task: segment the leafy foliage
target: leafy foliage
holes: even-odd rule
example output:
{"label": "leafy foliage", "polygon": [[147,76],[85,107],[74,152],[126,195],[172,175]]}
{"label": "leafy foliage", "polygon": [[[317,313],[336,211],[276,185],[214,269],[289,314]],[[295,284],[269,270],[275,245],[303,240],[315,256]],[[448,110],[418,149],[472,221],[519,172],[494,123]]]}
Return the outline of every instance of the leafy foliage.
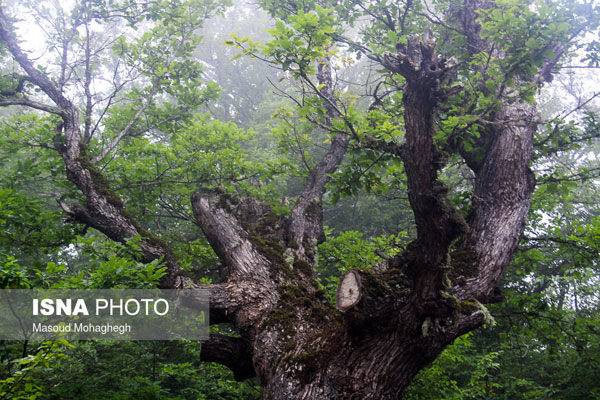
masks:
{"label": "leafy foliage", "polygon": [[[539,83],[525,83],[545,61],[560,55],[562,48],[547,45],[553,42],[576,49],[564,62],[579,60],[598,67],[598,41],[585,34],[580,42],[568,43],[580,33],[597,29],[597,11],[588,3],[557,1],[500,0],[479,15],[482,36],[492,42],[494,53],[477,49],[464,38],[461,15],[452,15],[451,1],[260,1],[275,20],[262,17],[245,31],[267,26],[270,38],[251,39],[246,32],[233,34],[222,49],[205,22],[211,13],[230,13],[228,2],[208,0],[170,1],[83,1],[70,8],[39,1],[24,2],[36,24],[43,26],[48,42],[40,71],[56,77],[55,83],[78,100],[88,153],[97,160],[97,167],[144,229],[162,234],[184,270],[199,281],[218,281],[218,259],[198,228],[194,226],[188,199],[194,190],[242,198],[247,195],[269,202],[280,215],[288,212],[303,180],[336,135],[347,134],[352,139],[346,161],[331,175],[326,200],[327,240],[318,246],[318,277],[331,299],[340,276],[350,269],[367,269],[400,251],[415,232],[407,200],[405,171],[399,157],[363,146],[370,139],[395,146],[404,142],[402,78],[373,68],[368,60],[377,60],[431,25],[441,57],[459,60],[453,78],[458,87],[440,81],[440,89],[453,90],[437,114],[434,143],[440,154],[441,179],[452,184],[451,201],[468,218],[472,179],[460,156],[468,154],[478,161],[489,145],[488,120],[503,101],[540,100]],[[577,112],[549,111],[536,135],[534,169],[539,180],[521,247],[505,276],[506,302],[490,307],[499,325],[458,338],[428,369],[422,371],[405,395],[409,399],[560,399],[600,398],[597,372],[599,365],[598,263],[600,251],[600,213],[598,197],[598,108],[578,97]],[[53,140],[59,118],[16,110],[6,111],[0,131],[0,288],[142,288],[155,286],[165,271],[160,261],[140,263],[139,236],[121,244],[108,241],[86,227],[65,224],[55,199],[81,201],[82,197],[66,179]],[[0,398],[55,399],[61,398],[248,399],[260,397],[255,379],[238,384],[223,366],[199,363],[199,343],[45,343],[37,345],[3,342],[0,346]],[[43,99],[1,49],[0,101],[23,84],[19,96]],[[317,74],[324,58],[330,61],[338,80],[331,97],[326,94]],[[258,69],[256,59],[277,68],[278,97],[270,94],[262,77],[276,74]],[[227,20],[220,20],[220,33],[229,28]],[[201,50],[200,28],[208,44]]]}

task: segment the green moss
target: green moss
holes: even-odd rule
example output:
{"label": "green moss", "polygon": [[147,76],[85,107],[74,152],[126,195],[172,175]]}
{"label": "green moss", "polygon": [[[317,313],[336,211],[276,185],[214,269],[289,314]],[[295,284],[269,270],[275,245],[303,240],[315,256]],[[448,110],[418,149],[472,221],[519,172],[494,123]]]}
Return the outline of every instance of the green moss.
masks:
{"label": "green moss", "polygon": [[310,382],[314,379],[315,372],[320,369],[319,358],[317,351],[312,350],[293,356],[290,360],[297,365],[295,376],[302,384],[306,384]]}
{"label": "green moss", "polygon": [[318,296],[316,294],[310,294],[306,286],[302,285],[284,284],[279,287],[280,289],[281,297],[287,304],[289,306],[296,308],[301,307],[308,308],[309,314],[317,320],[321,320],[325,318],[329,318],[336,314],[334,307],[327,302],[317,300]]}
{"label": "green moss", "polygon": [[478,266],[476,253],[472,249],[468,248],[460,248],[455,250],[450,253],[450,260],[449,264],[451,268],[450,273],[453,278],[460,276],[467,278],[468,277],[474,276],[477,271],[477,266]]}
{"label": "green moss", "polygon": [[256,223],[251,223],[244,219],[243,214],[241,217],[242,226],[249,234],[248,238],[256,249],[260,253],[271,262],[274,274],[282,273],[284,278],[290,279],[293,278],[293,270],[294,256],[290,249],[286,248],[283,242],[276,235],[276,230],[279,229],[280,217],[271,211],[262,215]]}
{"label": "green moss", "polygon": [[270,211],[265,214],[261,216],[258,222],[258,226],[271,229],[273,228],[277,228],[280,220],[279,216],[272,211]]}
{"label": "green moss", "polygon": [[144,239],[152,245],[159,247],[165,250],[167,250],[169,247],[166,241],[158,236],[152,233],[145,229],[141,228],[140,227],[140,232]]}
{"label": "green moss", "polygon": [[232,212],[233,210],[233,204],[235,203],[235,199],[229,194],[227,193],[223,190],[219,191],[218,192],[218,199],[216,203],[216,207],[219,208],[226,210],[228,212]]}
{"label": "green moss", "polygon": [[294,322],[297,316],[292,310],[286,310],[282,308],[273,309],[265,321],[261,325],[259,329],[262,330],[266,329],[270,327],[278,326],[282,328],[282,332],[286,338],[290,337],[291,338],[294,334],[293,322]]}
{"label": "green moss", "polygon": [[301,259],[299,259],[294,262],[293,266],[295,271],[302,273],[310,277],[313,273],[313,269],[311,264],[305,260]]}
{"label": "green moss", "polygon": [[460,302],[456,297],[445,291],[440,291],[441,296],[446,299],[449,300],[452,305],[452,308],[455,310],[459,310],[460,308]]}
{"label": "green moss", "polygon": [[468,300],[459,302],[458,310],[463,313],[470,313],[479,310],[479,305],[476,299],[470,299]]}
{"label": "green moss", "polygon": [[444,298],[449,300],[452,304],[453,309],[458,313],[464,314],[468,314],[472,313],[476,311],[481,311],[486,318],[486,322],[493,325],[495,322],[493,318],[487,309],[480,302],[473,298],[471,298],[468,300],[462,301],[456,298],[456,297],[445,291],[441,291],[440,293]]}
{"label": "green moss", "polygon": [[315,257],[314,246],[315,245],[309,236],[305,233],[302,242],[305,252],[306,256],[313,261]]}
{"label": "green moss", "polygon": [[291,358],[291,361],[295,363],[301,363],[303,364],[309,362],[313,360],[317,357],[317,353],[315,350],[312,350],[296,355]]}
{"label": "green moss", "polygon": [[405,274],[402,268],[396,267],[395,266],[385,270],[382,274],[382,276],[387,280],[385,281],[395,280],[399,282],[405,279]]}
{"label": "green moss", "polygon": [[457,298],[449,293],[445,291],[441,291],[440,294],[446,299],[450,300],[451,303],[454,310],[459,313],[466,314],[481,310],[481,305],[476,299],[472,298],[468,300],[462,301]]}
{"label": "green moss", "polygon": [[[281,220],[279,216],[271,210],[259,217],[259,219],[254,223],[249,223],[246,220],[244,229],[248,228],[247,231],[251,231],[254,235],[261,236],[271,236],[280,228]],[[246,219],[244,215],[237,216],[242,220]]]}
{"label": "green moss", "polygon": [[283,284],[279,286],[278,290],[281,296],[281,300],[292,303],[297,299],[305,295],[305,290],[304,286],[299,286],[291,284]]}
{"label": "green moss", "polygon": [[95,189],[105,197],[109,203],[121,210],[125,209],[123,203],[120,197],[111,189],[108,182],[101,172],[100,173],[91,162],[87,154],[87,148],[83,143],[79,143],[79,147],[80,153],[76,159],[84,169],[88,170],[92,179]]}
{"label": "green moss", "polygon": [[249,235],[249,239],[258,251],[270,261],[275,273],[278,272],[282,273],[286,278],[292,278],[292,271],[285,257],[286,250],[279,239],[271,235],[266,235],[264,236],[258,235],[253,232]]}
{"label": "green moss", "polygon": [[391,288],[383,281],[376,276],[372,271],[368,270],[361,270],[363,278],[365,278],[365,285],[375,289],[379,293],[383,294],[392,292]]}
{"label": "green moss", "polygon": [[321,208],[320,204],[315,201],[312,201],[307,207],[305,210],[305,214],[308,219],[315,221],[319,219],[320,219]]}
{"label": "green moss", "polygon": [[487,307],[475,299],[471,299],[472,302],[476,303],[477,306],[480,312],[483,314],[486,324],[492,326],[496,325],[495,319],[493,317],[491,313],[487,308]]}
{"label": "green moss", "polygon": [[431,318],[429,317],[427,317],[424,321],[421,328],[422,328],[422,336],[425,337],[428,335],[430,327],[431,327]]}
{"label": "green moss", "polygon": [[273,326],[280,326],[286,336],[292,336],[294,332],[294,325],[300,315],[304,318],[311,318],[315,321],[331,320],[336,321],[340,320],[339,314],[332,305],[326,302],[325,298],[316,296],[310,294],[305,285],[283,284],[278,287],[280,298],[276,308],[273,309],[267,318],[261,325],[260,330]]}
{"label": "green moss", "polygon": [[262,324],[260,329],[262,330],[269,327],[278,325],[285,328],[289,328],[293,334],[293,328],[292,323],[296,321],[297,315],[295,309],[289,306],[294,304],[294,300],[298,295],[300,289],[293,287],[293,285],[286,284],[278,286],[278,290],[280,294],[280,298],[277,307],[271,310],[270,314]]}
{"label": "green moss", "polygon": [[294,259],[295,261],[295,256],[293,250],[288,248],[288,249],[285,250],[283,257],[285,261],[287,267],[288,267],[291,269],[293,269]]}
{"label": "green moss", "polygon": [[326,300],[323,296],[322,302],[314,302],[313,314],[320,320],[329,319],[337,323],[341,323],[343,319],[341,313],[339,313],[335,307],[326,301]]}
{"label": "green moss", "polygon": [[97,170],[95,166],[91,162],[87,153],[87,146],[80,142],[79,147],[80,152],[76,159],[81,165],[85,169],[89,172],[95,188],[98,192],[104,196],[108,203],[109,203],[118,209],[123,216],[134,226],[143,239],[152,245],[168,250],[168,244],[162,239],[139,225],[134,217],[125,209],[124,204],[118,194],[111,189],[109,183],[101,172]]}
{"label": "green moss", "polygon": [[286,346],[287,351],[293,350],[294,346],[291,338],[294,336],[295,332],[294,324],[297,320],[298,316],[297,311],[297,299],[302,299],[302,292],[299,288],[289,284],[279,285],[278,290],[280,294],[280,298],[276,308],[272,309],[268,317],[261,325],[259,329],[262,330],[272,327],[278,327],[282,329],[282,332],[285,338],[290,340]]}

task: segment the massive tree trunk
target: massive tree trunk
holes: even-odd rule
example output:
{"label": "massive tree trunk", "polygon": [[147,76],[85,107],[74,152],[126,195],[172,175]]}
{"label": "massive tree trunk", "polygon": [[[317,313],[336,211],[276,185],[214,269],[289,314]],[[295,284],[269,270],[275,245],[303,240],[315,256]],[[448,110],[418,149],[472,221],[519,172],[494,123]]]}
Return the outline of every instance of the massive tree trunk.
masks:
{"label": "massive tree trunk", "polygon": [[[251,198],[233,199],[217,194],[211,197],[196,192],[191,199],[194,217],[222,262],[222,283],[207,286],[211,301],[211,323],[231,322],[242,338],[214,336],[205,344],[202,359],[227,364],[239,379],[257,375],[264,399],[398,399],[417,372],[437,357],[441,351],[457,337],[484,324],[486,314],[481,304],[498,299],[497,285],[522,232],[535,182],[529,167],[537,118],[534,106],[516,101],[502,105],[489,117],[485,151],[476,157],[463,149],[459,150],[475,174],[471,212],[465,220],[447,199],[448,189],[438,179],[437,174],[444,160],[433,142],[436,108],[453,89],[444,92],[439,84],[452,74],[455,62],[437,56],[431,30],[421,37],[411,36],[406,46],[399,45],[397,54],[386,54],[381,61],[385,68],[404,77],[403,99],[406,141],[402,146],[366,138],[362,144],[401,157],[407,173],[408,196],[415,218],[417,237],[405,251],[371,271],[350,270],[341,280],[335,307],[328,302],[314,278],[315,247],[322,238],[322,198],[329,175],[341,163],[351,136],[339,133],[332,139],[330,148],[309,175],[305,187],[288,217],[274,215],[267,205]],[[54,145],[64,160],[67,177],[86,195],[86,205],[62,205],[70,217],[98,229],[112,239],[121,241],[138,234],[142,237],[143,260],[164,259],[169,272],[162,285],[173,288],[180,284],[177,263],[165,243],[139,227],[93,166],[81,138],[77,108],[59,92],[50,80],[35,69],[20,49],[3,13],[0,17],[0,37],[31,80],[56,104],[50,107],[22,99],[4,100],[4,104],[21,104],[58,114],[61,118]],[[321,60],[318,77],[329,120],[337,116],[327,60]],[[463,17],[470,45],[484,47],[478,33],[475,1]]]}
{"label": "massive tree trunk", "polygon": [[[263,214],[247,212],[248,198],[228,210],[218,206],[224,202],[194,196],[193,204],[197,221],[225,264],[227,282],[224,289],[233,305],[230,317],[247,342],[256,374],[260,380],[264,399],[398,399],[417,372],[437,357],[442,350],[457,337],[482,325],[486,314],[481,304],[498,298],[497,287],[500,275],[509,261],[523,228],[534,183],[529,167],[536,116],[533,106],[519,103],[509,104],[495,112],[487,151],[475,170],[474,198],[471,216],[465,221],[446,198],[448,190],[436,177],[442,165],[438,151],[433,144],[433,118],[437,104],[445,95],[438,90],[439,82],[452,71],[453,63],[437,56],[432,35],[428,30],[422,39],[412,36],[407,46],[394,55],[388,54],[382,63],[386,68],[405,77],[404,100],[406,131],[406,144],[391,150],[402,157],[407,173],[409,197],[417,228],[417,238],[404,252],[370,272],[351,270],[341,280],[335,308],[329,304],[314,281],[310,246],[317,241],[317,229],[297,230],[317,220],[325,177],[319,185],[311,178],[295,209],[302,207],[302,212],[294,213],[287,219],[274,216],[265,207],[255,204],[251,210],[263,210]],[[333,154],[344,151],[344,144],[333,140],[331,149],[312,175],[321,174]],[[371,147],[377,144],[369,138]]]}

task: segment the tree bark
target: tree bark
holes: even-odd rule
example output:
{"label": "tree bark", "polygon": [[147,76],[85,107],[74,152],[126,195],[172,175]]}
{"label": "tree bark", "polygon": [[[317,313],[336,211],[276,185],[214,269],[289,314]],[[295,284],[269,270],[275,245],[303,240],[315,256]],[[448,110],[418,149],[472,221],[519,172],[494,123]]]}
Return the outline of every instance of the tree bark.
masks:
{"label": "tree bark", "polygon": [[[447,189],[436,177],[444,161],[433,144],[435,111],[444,94],[439,90],[439,83],[453,72],[454,62],[437,56],[431,32],[426,32],[423,38],[411,37],[406,47],[399,46],[398,54],[384,57],[384,66],[394,73],[402,74],[407,81],[403,98],[405,112],[406,144],[392,150],[401,156],[406,168],[410,203],[415,215],[417,239],[401,254],[373,272],[351,270],[341,279],[335,309],[325,300],[306,269],[312,270],[311,261],[294,251],[294,244],[275,228],[262,236],[268,243],[252,243],[252,232],[264,231],[259,218],[250,224],[240,224],[234,229],[219,227],[219,223],[241,219],[223,209],[210,210],[210,202],[196,203],[197,219],[217,250],[229,242],[242,243],[239,250],[218,252],[226,265],[230,281],[251,270],[251,283],[242,298],[250,299],[253,291],[264,293],[234,312],[248,326],[258,327],[246,338],[252,343],[254,367],[265,399],[398,399],[417,372],[436,358],[443,349],[457,337],[484,324],[486,315],[481,303],[495,299],[498,280],[513,252],[523,228],[533,187],[532,175],[528,165],[531,159],[532,139],[537,123],[535,109],[528,104],[509,103],[494,115],[494,139],[476,170],[473,211],[467,220],[463,219],[446,198]],[[249,251],[250,246],[263,258],[251,268],[242,261],[233,260],[237,251]],[[278,271],[269,275],[275,285],[269,286],[258,276],[264,268]],[[311,174],[316,176],[327,167],[325,158]],[[211,228],[219,233],[231,232],[229,240],[210,233]],[[222,222],[209,222],[208,214],[218,218]]]}

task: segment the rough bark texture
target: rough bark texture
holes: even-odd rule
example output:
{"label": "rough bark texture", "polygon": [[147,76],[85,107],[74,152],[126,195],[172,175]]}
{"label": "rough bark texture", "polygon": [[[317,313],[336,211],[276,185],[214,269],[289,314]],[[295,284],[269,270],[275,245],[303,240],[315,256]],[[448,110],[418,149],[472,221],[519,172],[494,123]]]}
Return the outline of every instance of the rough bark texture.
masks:
{"label": "rough bark texture", "polygon": [[[239,379],[257,375],[265,399],[398,399],[415,375],[457,337],[485,323],[480,304],[496,298],[498,281],[516,246],[526,218],[535,181],[529,167],[537,115],[534,106],[517,102],[504,104],[493,114],[486,136],[490,140],[483,157],[476,157],[462,149],[457,150],[476,173],[471,214],[465,221],[445,197],[448,190],[436,177],[445,162],[433,142],[435,131],[433,122],[437,107],[449,93],[442,92],[439,84],[452,75],[455,62],[436,55],[434,36],[429,29],[421,37],[411,36],[406,46],[398,44],[396,53],[383,56],[383,67],[407,80],[403,90],[406,142],[402,145],[382,143],[368,136],[361,145],[401,157],[406,169],[409,201],[415,215],[417,238],[405,251],[372,272],[351,270],[341,281],[336,308],[329,303],[314,280],[314,247],[322,238],[322,198],[329,175],[339,166],[348,148],[349,135],[336,134],[323,158],[314,166],[288,218],[274,215],[267,205],[250,198],[234,199],[222,194],[195,193],[191,199],[195,219],[222,262],[222,283],[201,286],[210,291],[212,323],[231,322],[241,338],[215,336],[204,346],[203,359],[227,364]],[[69,217],[97,229],[118,242],[141,234],[144,261],[164,258],[169,272],[162,285],[173,288],[179,284],[177,263],[165,243],[138,226],[92,163],[81,140],[78,111],[45,75],[34,68],[18,45],[5,15],[0,13],[0,38],[29,77],[54,103],[49,106],[22,98],[3,99],[0,105],[19,104],[58,114],[62,119],[55,138],[55,148],[63,158],[68,179],[85,194],[86,205],[62,205]],[[473,0],[459,14],[473,54],[487,45],[479,35],[476,9],[490,6]],[[320,94],[325,101],[328,122],[338,116],[328,60],[321,60],[318,70]]]}
{"label": "rough bark texture", "polygon": [[[494,115],[496,121],[489,130],[494,139],[476,166],[473,212],[465,221],[446,198],[447,189],[436,177],[444,163],[433,143],[433,119],[438,102],[445,98],[438,85],[452,72],[455,62],[438,57],[430,31],[421,38],[411,36],[406,47],[399,46],[397,55],[387,54],[383,63],[386,68],[405,77],[404,96],[406,143],[390,150],[402,157],[406,169],[410,203],[415,215],[417,238],[405,251],[374,272],[350,271],[341,281],[335,310],[321,296],[311,274],[310,258],[296,251],[295,239],[306,245],[304,234],[315,231],[308,228],[308,203],[303,195],[324,185],[314,183],[340,162],[345,146],[334,141],[330,150],[311,174],[306,187],[282,232],[275,226],[266,232],[259,219],[245,227],[245,236],[236,230],[217,229],[220,233],[231,232],[232,237],[216,240],[222,244],[263,231],[262,241],[242,240],[240,247],[246,249],[250,245],[268,261],[273,286],[267,287],[262,278],[250,277],[255,283],[251,290],[264,293],[256,303],[249,302],[235,313],[246,315],[258,328],[247,338],[252,341],[254,367],[266,399],[397,399],[417,372],[433,360],[456,337],[485,323],[480,303],[494,299],[499,278],[514,250],[525,220],[534,182],[529,167],[533,134],[536,127],[536,113],[532,106],[518,103],[508,104]],[[246,263],[230,261],[234,251],[222,255],[232,280],[248,271]],[[213,216],[222,215],[221,222],[244,219],[220,208],[208,213]],[[197,219],[210,239],[210,230],[218,224],[198,215]],[[369,147],[380,148],[373,138],[367,138]],[[462,281],[450,273],[455,270],[461,270]],[[306,198],[321,199],[317,191]],[[195,209],[206,208],[196,201]],[[257,275],[261,268],[259,262],[254,270]],[[248,298],[254,293],[248,292],[242,298]],[[457,281],[448,284],[450,276]]]}

